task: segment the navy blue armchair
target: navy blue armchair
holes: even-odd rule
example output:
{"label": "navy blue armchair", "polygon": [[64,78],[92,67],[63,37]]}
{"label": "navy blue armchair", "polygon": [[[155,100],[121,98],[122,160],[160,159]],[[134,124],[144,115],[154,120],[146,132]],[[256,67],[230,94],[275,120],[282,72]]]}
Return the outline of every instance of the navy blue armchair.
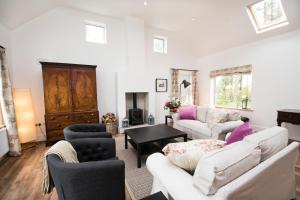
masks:
{"label": "navy blue armchair", "polygon": [[47,156],[47,159],[50,175],[54,183],[58,196],[59,200],[125,200],[125,165],[124,161],[119,160],[116,158],[115,143],[114,139],[108,138],[84,138],[82,139],[75,139],[69,141],[77,152],[79,163],[65,163],[57,156],[53,154]]}
{"label": "navy blue armchair", "polygon": [[111,134],[106,132],[106,128],[104,125],[100,124],[75,124],[67,127],[63,130],[65,138],[68,141],[73,139],[84,138],[112,138],[112,136]]}

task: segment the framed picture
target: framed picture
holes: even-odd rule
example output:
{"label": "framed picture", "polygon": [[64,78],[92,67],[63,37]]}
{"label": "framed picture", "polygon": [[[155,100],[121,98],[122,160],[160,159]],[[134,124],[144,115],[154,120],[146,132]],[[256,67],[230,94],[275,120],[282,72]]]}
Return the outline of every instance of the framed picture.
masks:
{"label": "framed picture", "polygon": [[167,84],[167,79],[156,79],[156,92],[167,92],[168,85]]}

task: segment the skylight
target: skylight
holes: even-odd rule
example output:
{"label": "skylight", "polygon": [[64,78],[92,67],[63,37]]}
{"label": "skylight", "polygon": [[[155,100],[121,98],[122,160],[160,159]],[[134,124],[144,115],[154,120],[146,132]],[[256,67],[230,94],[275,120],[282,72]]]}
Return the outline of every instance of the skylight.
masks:
{"label": "skylight", "polygon": [[257,2],[248,6],[247,8],[248,14],[254,27],[256,31],[256,33],[261,33],[267,31],[284,26],[285,25],[289,24],[283,8],[281,0],[263,0],[258,2]]}

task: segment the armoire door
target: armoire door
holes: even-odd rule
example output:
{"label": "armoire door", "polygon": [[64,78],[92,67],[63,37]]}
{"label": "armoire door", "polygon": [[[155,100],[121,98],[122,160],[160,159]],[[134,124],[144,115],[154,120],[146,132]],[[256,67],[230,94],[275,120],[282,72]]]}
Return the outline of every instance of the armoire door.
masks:
{"label": "armoire door", "polygon": [[96,78],[96,69],[94,68],[74,68],[71,73],[72,73],[72,94],[73,110],[74,112],[93,111],[97,111],[97,99]]}
{"label": "armoire door", "polygon": [[45,102],[45,107],[46,113],[53,113],[70,112],[72,111],[71,98],[71,90],[70,92],[71,84],[71,76],[69,68],[53,67],[43,67],[44,92]]}

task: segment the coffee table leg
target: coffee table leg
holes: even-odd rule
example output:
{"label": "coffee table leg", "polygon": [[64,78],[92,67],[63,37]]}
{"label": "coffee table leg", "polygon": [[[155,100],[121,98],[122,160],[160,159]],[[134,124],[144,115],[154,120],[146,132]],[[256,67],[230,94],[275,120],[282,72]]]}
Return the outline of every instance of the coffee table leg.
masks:
{"label": "coffee table leg", "polygon": [[184,136],[184,142],[187,142],[187,136],[188,135]]}
{"label": "coffee table leg", "polygon": [[125,133],[125,149],[128,149],[128,138],[126,130]]}
{"label": "coffee table leg", "polygon": [[141,166],[141,145],[139,144],[137,144],[137,167],[140,168]]}

